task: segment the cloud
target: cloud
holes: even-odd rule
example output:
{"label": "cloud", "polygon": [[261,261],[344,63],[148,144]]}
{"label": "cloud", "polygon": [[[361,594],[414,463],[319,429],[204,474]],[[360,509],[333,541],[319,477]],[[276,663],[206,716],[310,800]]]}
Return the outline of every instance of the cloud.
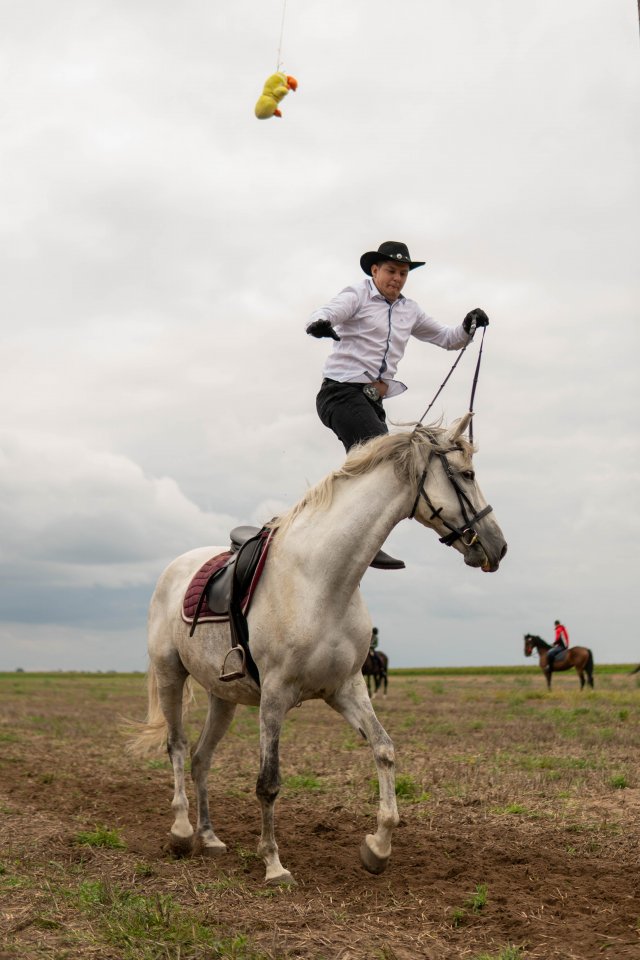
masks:
{"label": "cloud", "polygon": [[[491,317],[476,400],[477,474],[511,545],[499,575],[479,576],[414,524],[401,524],[389,541],[409,567],[398,576],[370,571],[362,586],[393,663],[520,662],[522,632],[545,633],[560,612],[576,635],[594,645],[614,633],[606,656],[635,659],[637,504],[637,231],[639,122],[636,12],[631,3],[601,1],[522,4],[408,1],[394,20],[381,0],[288,4],[282,50],[283,67],[300,81],[278,120],[256,122],[252,107],[277,58],[282,8],[243,1],[223,8],[202,0],[92,3],[34,1],[13,7],[3,19],[4,106],[0,228],[3,347],[0,501],[3,620],[11,669],[17,651],[29,650],[29,664],[47,660],[47,626],[61,661],[100,664],[129,664],[128,645],[143,634],[146,603],[161,567],[181,551],[210,541],[224,544],[233,523],[264,522],[341,462],[343,449],[315,415],[315,397],[329,344],[303,335],[309,313],[359,276],[359,255],[386,239],[403,239],[427,267],[412,274],[406,292],[444,323],[457,324],[472,306],[484,305]],[[387,404],[390,420],[415,421],[426,408],[455,357],[418,342],[410,344],[399,374],[410,390]],[[467,408],[478,344],[473,345],[431,413],[451,421]]]}
{"label": "cloud", "polygon": [[138,465],[125,457],[61,438],[33,435],[27,438],[4,433],[0,440],[2,471],[0,486],[3,538],[1,555],[3,607],[8,618],[36,622],[50,621],[60,623],[101,615],[105,623],[123,622],[123,609],[130,607],[130,598],[148,597],[163,566],[178,554],[205,543],[226,547],[229,530],[238,521],[227,514],[204,512],[184,496],[174,479],[147,477]]}

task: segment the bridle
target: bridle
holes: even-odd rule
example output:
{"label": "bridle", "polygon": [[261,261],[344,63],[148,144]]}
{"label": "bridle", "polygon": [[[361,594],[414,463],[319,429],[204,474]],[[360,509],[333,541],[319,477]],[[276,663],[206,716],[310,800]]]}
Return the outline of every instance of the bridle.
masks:
{"label": "bridle", "polygon": [[[466,493],[462,488],[449,462],[447,454],[463,449],[459,445],[444,450],[438,449],[432,449],[429,455],[418,484],[418,489],[409,520],[414,518],[421,497],[431,510],[430,521],[437,519],[451,532],[440,538],[440,542],[451,546],[460,538],[465,546],[469,547],[481,541],[474,526],[494,509],[489,505],[478,511]],[[445,473],[456,493],[464,523],[459,526],[452,524],[441,515],[443,507],[436,508],[428,496],[424,486],[431,461],[435,456],[439,458]]]}
{"label": "bridle", "polygon": [[[437,519],[451,532],[440,538],[440,542],[450,546],[460,538],[467,548],[481,541],[473,526],[494,509],[489,505],[478,512],[472,502],[460,485],[447,458],[447,454],[462,449],[458,444],[446,450],[432,449],[420,477],[417,494],[409,518],[414,518],[421,496],[432,512],[429,521]],[[459,528],[449,522],[440,515],[444,507],[436,508],[427,495],[424,486],[430,463],[434,456],[438,456],[445,472],[456,493],[464,522]],[[469,408],[469,412],[473,414],[473,407],[482,356],[484,337],[487,329],[485,325],[482,329],[482,337],[473,380]],[[463,347],[446,377],[414,429],[414,433],[443,389],[472,339]],[[473,445],[473,428],[471,419],[469,426],[469,438]]]}

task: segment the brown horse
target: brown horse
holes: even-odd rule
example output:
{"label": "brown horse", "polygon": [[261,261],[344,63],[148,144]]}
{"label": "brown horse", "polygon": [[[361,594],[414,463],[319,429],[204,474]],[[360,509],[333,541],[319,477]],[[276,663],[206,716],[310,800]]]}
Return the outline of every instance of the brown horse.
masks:
{"label": "brown horse", "polygon": [[[370,651],[361,670],[367,682],[367,689],[372,700],[378,692],[382,684],[383,686],[383,696],[387,695],[388,671],[388,657],[380,650]],[[374,684],[374,690],[372,695],[370,684],[371,678],[373,678]]]}
{"label": "brown horse", "polygon": [[552,646],[538,636],[527,634],[524,638],[524,652],[527,657],[531,656],[533,649],[537,650],[539,657],[539,665],[545,674],[549,691],[551,687],[551,672],[569,670],[573,666],[579,674],[581,690],[585,685],[585,675],[590,688],[594,687],[593,676],[594,661],[591,649],[579,646],[568,648],[564,653],[557,656],[553,662],[551,671],[547,670],[547,654]]}

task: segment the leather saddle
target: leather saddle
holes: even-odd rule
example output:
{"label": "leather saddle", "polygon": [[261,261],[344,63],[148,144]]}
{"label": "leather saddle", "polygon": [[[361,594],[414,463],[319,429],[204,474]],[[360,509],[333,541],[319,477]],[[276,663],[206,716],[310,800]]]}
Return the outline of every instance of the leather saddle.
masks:
{"label": "leather saddle", "polygon": [[[224,565],[212,573],[202,589],[194,615],[190,631],[192,637],[198,622],[198,618],[206,603],[207,612],[217,617],[228,619],[230,625],[232,644],[223,663],[220,680],[230,681],[244,677],[247,670],[259,687],[260,683],[258,670],[249,650],[248,628],[245,615],[253,590],[262,571],[270,538],[270,529],[250,526],[238,526],[230,532],[230,556]],[[236,668],[227,669],[227,660],[231,654],[236,658]]]}
{"label": "leather saddle", "polygon": [[[224,566],[213,574],[204,589],[204,598],[211,612],[219,616],[228,615],[234,578],[242,598],[248,592],[262,549],[263,541],[257,538],[261,531],[259,527],[247,526],[238,526],[230,532],[230,550],[232,555]],[[246,551],[242,548],[248,545]]]}

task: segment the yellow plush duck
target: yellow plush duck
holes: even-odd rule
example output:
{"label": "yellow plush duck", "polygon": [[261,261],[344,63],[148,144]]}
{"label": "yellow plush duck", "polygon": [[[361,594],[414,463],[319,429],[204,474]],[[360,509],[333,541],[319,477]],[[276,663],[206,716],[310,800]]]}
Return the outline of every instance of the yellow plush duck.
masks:
{"label": "yellow plush duck", "polygon": [[263,91],[255,106],[255,114],[258,119],[267,119],[273,116],[280,117],[283,116],[278,108],[279,102],[288,94],[289,90],[297,90],[297,79],[282,72],[277,72],[270,76],[265,83]]}

